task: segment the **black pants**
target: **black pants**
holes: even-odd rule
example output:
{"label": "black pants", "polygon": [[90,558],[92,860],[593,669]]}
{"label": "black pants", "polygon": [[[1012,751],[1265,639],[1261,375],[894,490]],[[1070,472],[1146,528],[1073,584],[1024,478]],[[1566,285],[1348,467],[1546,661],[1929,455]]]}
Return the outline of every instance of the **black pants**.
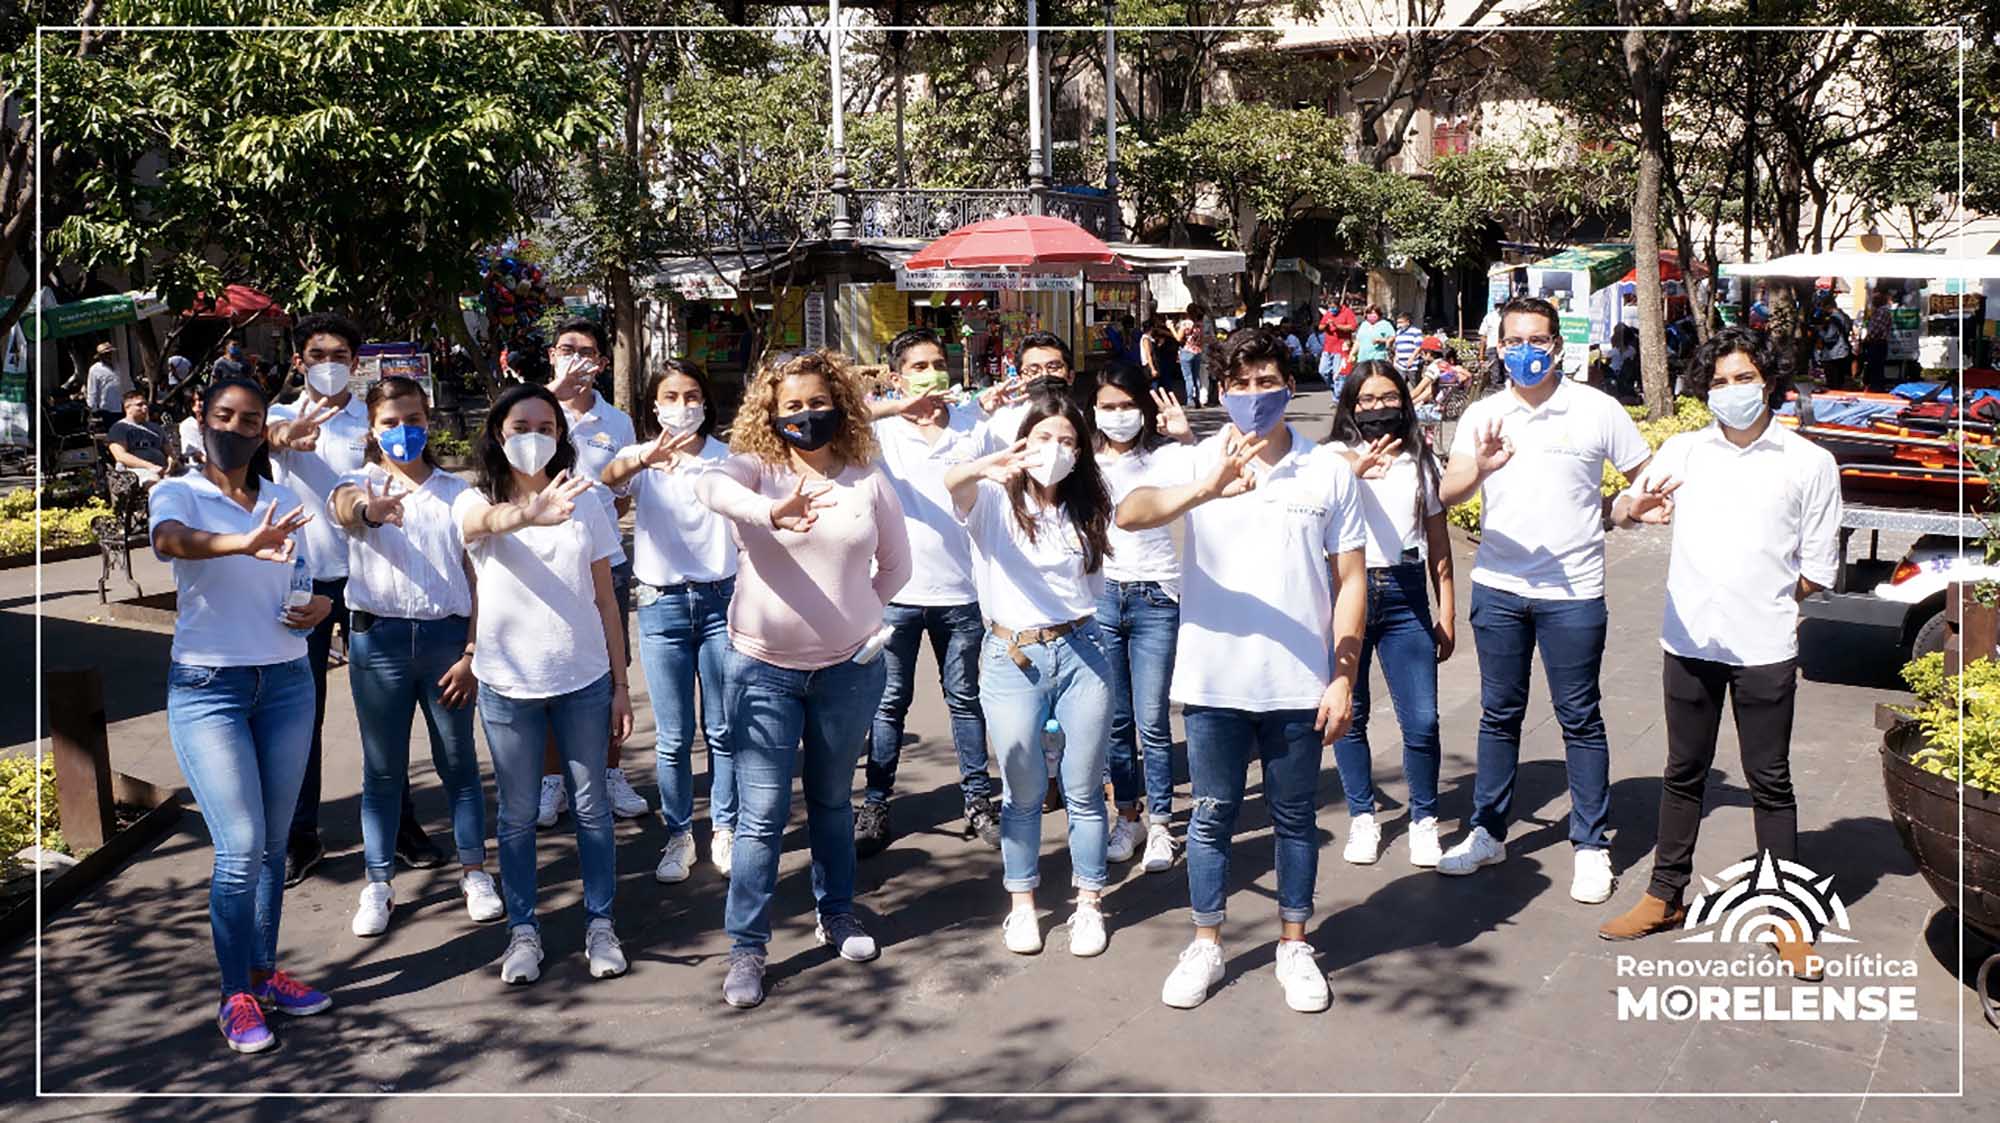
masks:
{"label": "black pants", "polygon": [[1888,353],[1888,344],[1886,340],[1880,341],[1864,341],[1861,350],[1863,369],[1864,389],[1871,392],[1886,392],[1889,388],[1886,366]]}
{"label": "black pants", "polygon": [[[290,830],[290,838],[295,842],[317,839],[320,833],[319,806],[321,797],[322,729],[326,713],[328,664],[335,628],[351,638],[349,616],[344,597],[347,578],[314,582],[314,593],[331,598],[333,608],[308,637],[308,659],[315,686],[315,708],[312,740],[308,760]],[[408,792],[406,777],[399,834],[410,833],[418,824]]]}
{"label": "black pants", "polygon": [[1649,892],[1657,898],[1678,903],[1691,877],[1694,852],[1702,815],[1705,786],[1715,754],[1726,689],[1734,715],[1745,777],[1752,794],[1754,829],[1758,848],[1786,861],[1797,859],[1797,815],[1789,768],[1789,749],[1793,722],[1796,679],[1796,661],[1746,667],[1668,655],[1664,656],[1663,677],[1668,753],[1660,804],[1657,848]]}

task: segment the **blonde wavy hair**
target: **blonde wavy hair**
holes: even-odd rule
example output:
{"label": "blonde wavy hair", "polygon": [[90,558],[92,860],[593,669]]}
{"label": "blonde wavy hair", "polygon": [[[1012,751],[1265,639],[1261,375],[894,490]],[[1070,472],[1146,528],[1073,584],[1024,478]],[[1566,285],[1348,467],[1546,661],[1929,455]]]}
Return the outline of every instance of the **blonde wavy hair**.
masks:
{"label": "blonde wavy hair", "polygon": [[842,355],[829,350],[818,350],[767,361],[758,371],[747,388],[731,429],[731,451],[754,455],[771,465],[790,465],[791,446],[778,435],[774,426],[779,388],[788,377],[815,376],[825,381],[834,404],[842,413],[841,430],[827,447],[849,465],[866,468],[877,455],[869,408],[859,379]]}

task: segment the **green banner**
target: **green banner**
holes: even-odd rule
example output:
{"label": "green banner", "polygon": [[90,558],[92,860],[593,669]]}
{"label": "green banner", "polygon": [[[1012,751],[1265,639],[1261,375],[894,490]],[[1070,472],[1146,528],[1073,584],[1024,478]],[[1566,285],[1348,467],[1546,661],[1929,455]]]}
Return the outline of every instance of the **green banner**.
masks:
{"label": "green banner", "polygon": [[1587,347],[1590,343],[1590,335],[1591,321],[1589,315],[1575,314],[1563,314],[1559,317],[1561,321],[1561,334],[1566,347]]}
{"label": "green banner", "polygon": [[24,313],[20,322],[28,339],[33,342],[39,338],[54,339],[92,333],[135,322],[139,319],[137,307],[131,294],[117,294],[90,298],[41,310],[39,318],[39,335],[36,313],[32,310]]}

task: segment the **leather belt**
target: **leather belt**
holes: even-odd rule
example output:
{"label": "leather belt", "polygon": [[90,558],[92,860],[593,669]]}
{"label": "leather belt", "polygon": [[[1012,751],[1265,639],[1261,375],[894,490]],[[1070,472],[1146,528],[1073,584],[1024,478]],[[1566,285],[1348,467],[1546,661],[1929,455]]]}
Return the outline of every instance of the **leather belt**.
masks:
{"label": "leather belt", "polygon": [[1066,623],[1017,631],[1010,631],[990,622],[989,629],[993,635],[1006,641],[1008,654],[1017,667],[1026,670],[1033,665],[1021,648],[1025,646],[1045,645],[1071,634],[1088,621],[1090,617],[1083,617]]}

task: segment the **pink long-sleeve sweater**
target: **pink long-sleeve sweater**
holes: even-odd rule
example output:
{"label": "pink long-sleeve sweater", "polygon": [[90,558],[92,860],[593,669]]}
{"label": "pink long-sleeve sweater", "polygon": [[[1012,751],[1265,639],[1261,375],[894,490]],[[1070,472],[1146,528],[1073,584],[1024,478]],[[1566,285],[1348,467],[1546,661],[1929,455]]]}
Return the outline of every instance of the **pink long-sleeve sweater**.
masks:
{"label": "pink long-sleeve sweater", "polygon": [[806,532],[772,529],[770,507],[797,486],[796,473],[740,453],[720,462],[696,481],[696,494],[709,508],[730,519],[742,552],[729,617],[730,638],[739,652],[779,667],[812,671],[848,660],[882,624],[885,605],[910,578],[912,565],[901,506],[885,476],[872,465],[850,466],[832,480],[833,505],[820,509],[814,526]]}

